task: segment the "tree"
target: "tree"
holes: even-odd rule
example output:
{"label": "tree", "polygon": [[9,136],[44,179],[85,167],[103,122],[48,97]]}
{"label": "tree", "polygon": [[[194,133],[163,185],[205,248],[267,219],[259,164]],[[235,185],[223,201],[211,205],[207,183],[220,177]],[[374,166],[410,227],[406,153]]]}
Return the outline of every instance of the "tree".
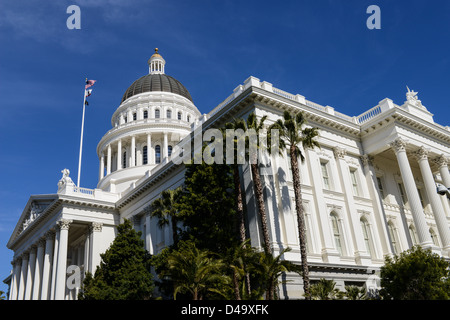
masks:
{"label": "tree", "polygon": [[0,290],[0,300],[6,300],[6,297],[4,296],[4,292]]}
{"label": "tree", "polygon": [[[272,137],[272,130],[277,129],[280,137],[279,146],[280,153],[287,148],[290,156],[291,166],[293,178],[293,183],[295,199],[295,206],[297,214],[297,220],[300,248],[302,267],[302,271],[304,290],[306,298],[309,299],[309,269],[307,261],[305,222],[303,210],[300,175],[298,165],[298,157],[303,162],[305,158],[299,146],[301,146],[305,149],[307,148],[320,147],[319,143],[314,139],[318,136],[318,128],[305,128],[306,120],[302,112],[300,112],[293,116],[286,110],[283,115],[283,119],[280,119],[270,126],[269,131],[269,137]],[[268,151],[271,151],[270,146]]]}
{"label": "tree", "polygon": [[349,300],[365,300],[368,298],[366,289],[362,287],[361,289],[360,287],[353,285],[346,285],[345,287],[345,291],[344,296]]}
{"label": "tree", "polygon": [[152,204],[152,209],[151,216],[159,218],[158,225],[161,229],[166,225],[172,224],[172,234],[174,244],[178,241],[177,222],[177,211],[175,206],[176,202],[182,193],[182,188],[180,187],[173,190],[171,189],[165,190],[161,192],[160,198],[156,199]]}
{"label": "tree", "polygon": [[183,230],[180,235],[180,240],[190,240],[195,242],[198,249],[207,249],[213,252],[221,254],[238,242],[236,235],[236,217],[234,199],[230,194],[230,190],[233,190],[233,178],[230,166],[223,164],[210,164],[203,163],[199,164],[186,164],[184,188],[182,194],[176,204],[175,207],[178,212],[179,221],[183,224]]}
{"label": "tree", "polygon": [[[257,209],[260,216],[264,242],[264,250],[269,253],[272,253],[269,234],[268,229],[268,225],[265,207],[262,184],[260,175],[258,153],[254,151],[248,150],[250,164]],[[258,121],[256,114],[253,111],[247,118],[245,122],[245,131],[249,134],[252,130],[256,135],[256,141],[251,141],[251,137],[247,137],[247,146],[255,142],[258,144],[256,149],[260,147],[258,137],[264,127],[264,123],[267,117],[268,116],[264,116]]]}
{"label": "tree", "polygon": [[126,220],[116,228],[118,233],[110,247],[105,253],[101,255],[102,260],[94,275],[87,273],[79,297],[80,300],[142,300],[151,298],[154,285],[150,271],[150,256],[144,248],[144,243],[140,238],[142,232],[137,232],[133,229],[130,220]]}
{"label": "tree", "polygon": [[438,255],[431,252],[431,250],[423,250],[420,246],[416,246],[400,254],[396,255],[392,258],[388,256],[385,259],[385,263],[380,271],[381,285],[380,296],[385,299],[416,300],[450,299],[450,273],[448,261]]}
{"label": "tree", "polygon": [[[244,211],[243,199],[239,169],[239,163],[238,159],[240,155],[237,153],[235,158],[235,153],[239,152],[238,147],[238,142],[235,138],[235,136],[232,137],[233,145],[232,151],[233,153],[233,163],[229,165],[231,165],[233,171],[233,175],[234,189],[237,218],[239,238],[242,244],[246,241],[246,233]],[[226,130],[232,130],[233,133],[237,130],[242,130],[243,133],[245,129],[245,122],[241,119],[234,119],[234,121],[229,123],[225,124],[225,129],[223,129],[223,133],[227,142],[231,137]]]}
{"label": "tree", "polygon": [[[179,241],[178,250],[174,250],[168,254],[167,261],[167,268],[162,272],[161,276],[168,277],[173,281],[174,287],[174,298],[176,301],[178,293],[189,293],[193,300],[201,300],[208,292],[221,293],[218,287],[226,288],[229,282],[229,278],[222,274],[220,270],[224,267],[223,263],[220,259],[212,258],[213,254],[208,250],[204,249],[202,250],[197,248],[194,242],[190,241]],[[220,282],[220,286],[217,285]]]}
{"label": "tree", "polygon": [[282,274],[286,272],[295,272],[300,273],[300,267],[287,260],[282,259],[283,254],[291,250],[289,247],[282,250],[279,255],[275,256],[270,252],[265,251],[260,253],[259,257],[258,262],[252,265],[253,270],[257,270],[264,280],[264,287],[266,291],[266,300],[274,300],[275,296],[275,288],[281,283],[279,279]]}
{"label": "tree", "polygon": [[340,299],[343,297],[343,293],[337,288],[336,287],[335,288],[336,284],[333,280],[327,280],[323,278],[321,278],[318,282],[312,285],[311,284],[310,293],[310,297],[314,300],[333,300]]}

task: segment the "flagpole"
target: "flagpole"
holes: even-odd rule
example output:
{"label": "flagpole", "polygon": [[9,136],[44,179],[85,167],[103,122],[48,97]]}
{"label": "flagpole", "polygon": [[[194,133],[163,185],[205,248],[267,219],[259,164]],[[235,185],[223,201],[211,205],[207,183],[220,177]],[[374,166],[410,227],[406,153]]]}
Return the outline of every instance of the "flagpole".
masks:
{"label": "flagpole", "polygon": [[[85,112],[86,94],[86,89],[85,87],[84,94],[83,108],[82,117],[81,133],[80,142],[79,158],[78,169],[78,173],[77,186],[80,187],[80,180],[81,168],[82,150],[83,141],[84,123]],[[87,77],[86,80],[87,82]]]}

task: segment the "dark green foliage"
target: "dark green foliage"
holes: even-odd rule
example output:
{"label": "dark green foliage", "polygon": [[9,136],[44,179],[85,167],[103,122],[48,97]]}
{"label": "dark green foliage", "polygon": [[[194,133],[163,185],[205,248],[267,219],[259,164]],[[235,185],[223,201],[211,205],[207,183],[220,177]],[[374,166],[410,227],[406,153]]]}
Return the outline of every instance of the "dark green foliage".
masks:
{"label": "dark green foliage", "polygon": [[449,263],[443,258],[436,254],[434,254],[429,250],[425,250],[417,246],[398,255],[394,256],[394,258],[386,257],[385,264],[381,269],[381,285],[380,296],[385,299],[416,300],[450,299],[450,278]]}
{"label": "dark green foliage", "polygon": [[194,241],[197,247],[201,249],[207,249],[216,253],[224,252],[235,243],[239,240],[236,230],[236,221],[235,204],[233,194],[233,176],[230,166],[217,164],[209,165],[203,163],[201,164],[192,164],[186,165],[185,182],[183,193],[175,207],[178,213],[178,221],[181,221],[184,229],[181,235],[180,239]]}
{"label": "dark green foliage", "polygon": [[89,272],[83,282],[83,288],[79,295],[79,300],[137,300],[150,299],[153,291],[153,286],[152,276],[150,272],[150,256],[144,248],[143,241],[140,239],[141,233],[134,230],[129,220],[125,220],[123,224],[117,226],[118,234],[108,250],[101,256],[102,260],[93,277]]}

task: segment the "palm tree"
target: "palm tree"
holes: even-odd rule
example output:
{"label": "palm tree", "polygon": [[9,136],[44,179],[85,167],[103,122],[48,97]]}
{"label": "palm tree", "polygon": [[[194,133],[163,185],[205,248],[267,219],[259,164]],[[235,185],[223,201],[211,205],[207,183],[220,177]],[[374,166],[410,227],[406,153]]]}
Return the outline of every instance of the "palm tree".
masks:
{"label": "palm tree", "polygon": [[180,196],[182,192],[182,188],[178,187],[177,189],[170,189],[162,191],[160,198],[156,199],[152,204],[152,209],[151,216],[159,218],[158,225],[161,228],[171,223],[172,229],[173,242],[176,243],[178,242],[177,224],[177,211],[175,207],[175,203]]}
{"label": "palm tree", "polygon": [[[239,164],[237,160],[234,156],[235,152],[238,152],[237,141],[233,135],[233,162],[229,164],[231,165],[233,170],[234,190],[236,206],[236,210],[238,218],[238,230],[240,243],[243,244],[246,240],[245,218],[244,215],[243,199],[240,176],[239,171]],[[224,140],[229,139],[228,132],[225,130],[230,129],[234,131],[240,129],[245,130],[245,122],[241,119],[234,119],[233,122],[227,123],[222,131],[224,136]]]}
{"label": "palm tree", "polygon": [[275,289],[278,285],[280,283],[279,279],[282,274],[290,271],[300,273],[300,267],[287,260],[282,259],[283,254],[290,251],[292,249],[288,247],[282,250],[279,255],[274,257],[272,253],[264,252],[260,252],[258,263],[252,265],[252,267],[256,269],[255,271],[257,272],[264,278],[265,284],[264,284],[266,292],[266,300],[274,300],[275,296]]}
{"label": "palm tree", "polygon": [[343,293],[339,289],[335,287],[336,283],[332,280],[327,280],[323,278],[321,278],[318,282],[311,286],[311,297],[315,300],[331,300],[342,299],[343,297]]}
{"label": "palm tree", "polygon": [[309,148],[320,147],[319,143],[314,139],[318,136],[318,129],[314,127],[310,128],[304,128],[306,121],[302,111],[293,116],[286,110],[283,115],[283,119],[280,119],[270,126],[269,133],[270,137],[273,129],[279,129],[279,147],[280,153],[287,148],[290,156],[291,166],[293,177],[293,183],[295,198],[295,206],[297,214],[298,229],[300,246],[304,290],[306,298],[309,299],[309,269],[307,261],[306,238],[304,214],[303,210],[300,177],[298,163],[298,157],[303,162],[305,158],[299,147],[301,145],[304,149]]}
{"label": "palm tree", "polygon": [[[249,151],[249,158],[256,201],[258,212],[260,216],[264,242],[264,249],[267,253],[271,253],[270,237],[269,236],[267,219],[263,194],[263,190],[260,175],[259,167],[259,163],[257,155],[257,152],[251,152],[250,149],[251,149],[250,145],[252,142],[247,136],[247,143]],[[248,117],[244,124],[245,131],[249,133],[251,129],[256,135],[257,138],[264,127],[264,122],[268,116],[263,116],[259,122],[256,115],[253,111]],[[258,144],[259,149],[259,139],[256,139]]]}
{"label": "palm tree", "polygon": [[179,249],[171,252],[167,258],[167,268],[161,274],[161,276],[170,278],[174,284],[174,299],[176,300],[178,293],[187,293],[191,294],[193,300],[202,300],[204,296],[207,292],[222,293],[216,288],[228,288],[229,278],[219,271],[224,268],[223,262],[219,259],[212,258],[212,254],[207,250],[201,250],[197,248],[193,242],[185,242],[181,241]]}

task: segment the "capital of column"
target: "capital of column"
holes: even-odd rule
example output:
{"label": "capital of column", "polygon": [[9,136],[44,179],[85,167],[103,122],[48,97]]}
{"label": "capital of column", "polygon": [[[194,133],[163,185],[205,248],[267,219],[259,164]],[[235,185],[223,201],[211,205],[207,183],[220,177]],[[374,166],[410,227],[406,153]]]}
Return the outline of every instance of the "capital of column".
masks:
{"label": "capital of column", "polygon": [[54,230],[50,230],[46,232],[45,235],[45,239],[48,240],[53,240],[55,233],[55,231]]}
{"label": "capital of column", "polygon": [[389,143],[389,146],[397,153],[400,151],[406,151],[406,147],[407,143],[406,142],[403,138],[400,137]]}
{"label": "capital of column", "polygon": [[365,154],[359,158],[361,159],[361,160],[363,164],[363,166],[368,167],[366,166],[372,165],[374,157],[367,154]]}
{"label": "capital of column", "polygon": [[443,167],[447,167],[449,162],[447,158],[444,154],[441,154],[440,156],[434,159],[435,164],[438,165],[439,168]]}
{"label": "capital of column", "polygon": [[103,223],[97,222],[92,222],[90,227],[90,231],[93,232],[100,232],[102,231],[102,227]]}
{"label": "capital of column", "polygon": [[335,158],[341,159],[345,159],[344,158],[346,154],[346,149],[344,148],[339,147],[335,147],[334,149],[333,147],[333,150]]}
{"label": "capital of column", "polygon": [[68,230],[70,225],[73,221],[71,220],[66,219],[62,219],[58,221],[57,220],[58,227],[59,225],[60,230]]}
{"label": "capital of column", "polygon": [[420,148],[413,153],[417,160],[419,161],[426,160],[428,159],[428,155],[429,151],[423,146],[420,147]]}

